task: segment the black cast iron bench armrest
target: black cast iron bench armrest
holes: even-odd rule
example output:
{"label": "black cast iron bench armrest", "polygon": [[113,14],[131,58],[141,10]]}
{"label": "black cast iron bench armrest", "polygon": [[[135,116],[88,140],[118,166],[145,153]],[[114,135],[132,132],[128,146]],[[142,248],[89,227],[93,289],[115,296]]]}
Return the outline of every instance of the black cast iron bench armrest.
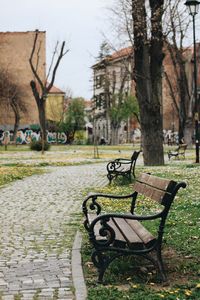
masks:
{"label": "black cast iron bench armrest", "polygon": [[131,173],[135,178],[135,172],[134,174],[135,169],[135,165],[140,152],[142,151],[134,151],[133,155],[132,155],[131,159],[122,158],[118,158],[112,161],[108,162],[107,167],[106,165],[107,171],[107,178],[108,178],[110,183],[111,183],[113,179],[119,176],[121,176],[129,178],[130,181],[131,177]]}
{"label": "black cast iron bench armrest", "polygon": [[163,212],[162,211],[160,212],[155,214],[149,215],[139,215],[133,214],[135,215],[130,214],[114,213],[110,213],[96,216],[95,219],[93,219],[89,227],[91,231],[92,230],[93,230],[96,223],[105,220],[106,223],[110,218],[116,218],[135,220],[142,221],[153,220],[157,219],[161,217]]}
{"label": "black cast iron bench armrest", "polygon": [[119,159],[115,159],[114,162],[128,163],[131,163],[131,160],[130,159],[122,158],[117,158]]}
{"label": "black cast iron bench armrest", "polygon": [[[85,216],[85,222],[84,222],[86,230],[88,228],[89,222],[88,215],[90,214],[94,214],[98,215],[100,214],[102,210],[102,206],[100,204],[99,205],[98,198],[101,198],[101,200],[106,199],[112,200],[116,200],[131,199],[130,203],[132,203],[136,197],[136,193],[132,193],[127,195],[118,195],[99,193],[90,193],[83,202],[82,207],[83,212]],[[131,210],[131,204],[130,206],[130,212]]]}

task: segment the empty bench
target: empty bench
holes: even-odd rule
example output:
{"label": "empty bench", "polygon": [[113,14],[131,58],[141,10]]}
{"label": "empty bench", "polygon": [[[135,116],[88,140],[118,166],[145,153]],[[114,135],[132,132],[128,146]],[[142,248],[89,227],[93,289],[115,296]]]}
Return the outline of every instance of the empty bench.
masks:
{"label": "empty bench", "polygon": [[178,148],[173,151],[170,150],[168,153],[168,155],[169,161],[171,157],[177,157],[179,160],[181,156],[183,158],[185,159],[185,152],[187,148],[187,144],[181,144],[177,147]]}
{"label": "empty bench", "polygon": [[120,158],[114,159],[116,160],[110,161],[107,165],[107,177],[109,181],[109,183],[111,183],[113,179],[119,176],[122,176],[127,178],[130,180],[131,180],[131,176],[132,174],[135,178],[135,167],[137,159],[141,151],[134,151],[130,159]]}
{"label": "empty bench", "polygon": [[[161,255],[164,229],[169,210],[174,199],[180,187],[185,188],[186,184],[183,182],[178,183],[172,180],[164,179],[148,174],[141,174],[136,180],[133,186],[133,193],[125,196],[120,195],[94,194],[90,194],[84,201],[82,207],[85,218],[84,222],[84,226],[87,231],[92,247],[91,259],[98,271],[98,282],[102,283],[104,274],[110,263],[116,258],[123,255],[139,255],[148,259],[152,262],[158,270],[162,281],[166,281],[166,276]],[[122,201],[125,199],[130,199],[130,210],[125,212],[117,213],[113,212],[109,213],[103,213],[103,204],[101,206],[98,200],[101,200],[102,204],[104,199],[112,201]],[[136,214],[135,209],[137,206],[137,202],[142,201],[140,197],[156,201],[159,206],[159,211],[152,213],[142,214]],[[145,221],[151,222],[155,222],[157,235],[152,234],[145,226]],[[157,225],[157,220],[159,220]]]}

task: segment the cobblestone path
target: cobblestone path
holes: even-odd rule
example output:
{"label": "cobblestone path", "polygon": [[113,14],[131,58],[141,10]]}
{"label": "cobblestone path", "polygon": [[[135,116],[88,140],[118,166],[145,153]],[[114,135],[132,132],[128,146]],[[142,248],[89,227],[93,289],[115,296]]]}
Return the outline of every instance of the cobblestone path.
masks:
{"label": "cobblestone path", "polygon": [[73,213],[81,212],[81,201],[83,197],[82,193],[85,188],[90,187],[103,185],[107,182],[105,174],[105,164],[96,164],[94,165],[89,165],[62,167],[51,168],[49,173],[42,175],[33,176],[16,182],[0,189],[0,299],[5,300],[30,300],[73,299],[73,295],[71,290],[72,286],[70,251],[70,247],[72,242],[72,230],[68,223],[74,217]]}

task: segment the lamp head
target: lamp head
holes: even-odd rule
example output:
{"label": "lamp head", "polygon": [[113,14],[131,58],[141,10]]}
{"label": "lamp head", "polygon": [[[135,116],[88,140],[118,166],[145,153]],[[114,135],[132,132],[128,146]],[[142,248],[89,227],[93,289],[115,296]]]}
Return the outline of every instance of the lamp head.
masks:
{"label": "lamp head", "polygon": [[198,13],[199,9],[199,6],[200,2],[196,0],[186,0],[185,4],[188,8],[189,10],[189,14],[193,16],[194,16]]}

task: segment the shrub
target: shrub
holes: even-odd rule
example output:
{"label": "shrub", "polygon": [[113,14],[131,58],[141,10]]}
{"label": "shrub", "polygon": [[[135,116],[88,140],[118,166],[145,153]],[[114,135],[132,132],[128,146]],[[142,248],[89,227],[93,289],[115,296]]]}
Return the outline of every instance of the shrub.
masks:
{"label": "shrub", "polygon": [[74,138],[73,144],[76,145],[85,145],[86,143],[86,141],[85,132],[81,130],[80,130],[76,132]]}
{"label": "shrub", "polygon": [[30,126],[29,126],[31,130],[36,131],[40,131],[40,125],[38,124],[30,124]]}
{"label": "shrub", "polygon": [[[30,149],[36,151],[42,151],[42,142],[40,141],[32,141],[30,145]],[[50,147],[50,143],[49,145],[48,142],[45,141],[44,144],[44,151],[48,151]]]}

